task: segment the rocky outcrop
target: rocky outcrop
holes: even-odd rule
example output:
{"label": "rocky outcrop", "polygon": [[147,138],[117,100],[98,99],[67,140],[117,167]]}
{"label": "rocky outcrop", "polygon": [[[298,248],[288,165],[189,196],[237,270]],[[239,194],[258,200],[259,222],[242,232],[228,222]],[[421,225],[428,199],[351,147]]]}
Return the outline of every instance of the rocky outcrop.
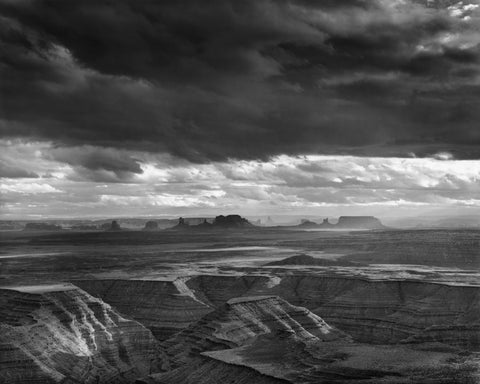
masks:
{"label": "rocky outcrop", "polygon": [[298,227],[305,228],[317,228],[319,225],[315,222],[311,221],[307,219],[302,219],[300,225],[299,223]]}
{"label": "rocky outcrop", "polygon": [[193,228],[193,226],[190,226],[186,219],[182,217],[179,217],[178,222],[175,226],[172,227],[167,229],[168,230],[181,231],[185,230],[189,230]]}
{"label": "rocky outcrop", "polygon": [[146,222],[144,227],[143,230],[148,231],[153,231],[158,230],[159,227],[157,222],[151,220]]}
{"label": "rocky outcrop", "polygon": [[106,223],[102,225],[101,226],[102,229],[106,231],[110,231],[114,232],[121,231],[122,229],[119,223],[115,220],[114,220],[110,223]]}
{"label": "rocky outcrop", "polygon": [[292,382],[286,380],[275,378],[261,373],[256,370],[249,367],[224,362],[218,359],[206,357],[195,359],[194,363],[189,363],[188,366],[182,366],[162,374],[157,374],[137,380],[135,384],[156,384],[165,383],[188,384],[205,384],[218,383],[241,384],[288,384]]}
{"label": "rocky outcrop", "polygon": [[[358,341],[378,343],[396,343],[427,332],[430,336],[429,340],[454,344],[466,347],[480,347],[475,337],[471,337],[480,323],[480,287],[470,286],[460,286],[412,281],[383,280],[379,281],[358,278],[294,275],[279,277],[272,285],[272,280],[265,276],[224,277],[208,276],[199,276],[191,279],[186,283],[197,291],[197,296],[216,306],[235,296],[266,295],[278,295],[292,304],[306,307],[329,323],[351,335]],[[437,332],[426,331],[434,326]],[[454,328],[457,336],[451,336]]]}
{"label": "rocky outcrop", "polygon": [[217,228],[249,228],[254,226],[247,220],[239,215],[229,215],[225,216],[221,215],[220,216],[216,216],[213,223],[213,226]]}
{"label": "rocky outcrop", "polygon": [[349,340],[348,336],[326,323],[319,317],[305,308],[293,306],[281,298],[274,296],[252,296],[232,299],[173,337],[164,344],[172,367],[183,365],[203,351],[221,350],[238,347],[252,342],[261,335],[269,335],[273,337],[292,337],[301,342],[326,341],[342,339]]}
{"label": "rocky outcrop", "polygon": [[354,382],[371,383],[410,383],[414,382],[431,383],[474,383],[479,374],[478,361],[474,355],[460,354],[456,349],[441,344],[375,345],[352,343],[349,337],[334,328],[305,308],[294,306],[275,296],[252,296],[231,299],[164,343],[168,360],[167,371],[141,379],[137,383],[195,383],[224,382],[239,384],[250,382],[267,383],[350,383]]}
{"label": "rocky outcrop", "polygon": [[296,226],[297,228],[308,229],[338,229],[342,230],[357,229],[373,230],[371,229],[385,229],[386,227],[382,224],[380,220],[372,216],[340,216],[338,220],[337,224],[330,223],[328,218],[323,219],[322,223],[319,224],[316,222],[305,219],[302,219],[300,224]]}
{"label": "rocky outcrop", "polygon": [[380,220],[372,216],[340,216],[338,222],[335,226],[335,228],[358,229],[380,229],[384,228],[384,227]]}
{"label": "rocky outcrop", "polygon": [[[211,224],[208,219],[203,219],[201,223],[197,224],[190,224],[189,219],[179,218],[178,224],[170,229],[173,230],[185,230],[194,231],[216,229],[214,230],[229,229],[242,229],[256,228],[248,220],[238,215],[229,215],[225,216],[221,215],[216,217]],[[194,223],[196,221],[191,221]]]}
{"label": "rocky outcrop", "polygon": [[328,218],[324,218],[326,219],[323,219],[322,223],[320,224],[322,228],[333,228],[334,226],[335,225],[330,223]]}
{"label": "rocky outcrop", "polygon": [[233,298],[245,296],[264,295],[272,294],[271,285],[276,283],[276,280],[272,280],[267,276],[252,275],[240,276],[220,276],[200,275],[191,278],[186,281],[187,286],[194,290],[196,295],[202,302],[210,304],[214,308],[222,305],[229,300]]}
{"label": "rocky outcrop", "polygon": [[316,258],[309,255],[303,254],[295,255],[284,259],[271,262],[264,265],[267,266],[284,266],[293,265],[316,266],[345,266],[360,265],[355,263],[340,259],[328,259]]}
{"label": "rocky outcrop", "polygon": [[480,345],[480,324],[476,323],[477,324],[451,325],[434,325],[422,330],[423,331],[401,341],[404,343],[415,343],[413,344],[435,342],[441,340],[442,343],[474,350],[478,350]]}
{"label": "rocky outcrop", "polygon": [[161,353],[157,342],[149,331],[137,322],[124,318],[102,301],[73,286],[65,287],[49,286],[45,287],[21,287],[16,290],[8,289],[0,289],[0,382],[17,383],[52,383],[56,382],[73,383],[128,383],[151,372],[158,371],[161,364]]}
{"label": "rocky outcrop", "polygon": [[295,305],[305,307],[332,325],[353,336],[356,341],[379,343],[397,343],[401,341],[437,341],[474,349],[480,347],[477,330],[480,324],[480,287],[451,285],[410,281],[382,280],[378,281],[359,278],[312,275],[288,275],[271,277],[258,275],[236,276],[197,276],[180,280],[187,289],[187,295],[180,295],[177,287],[171,282],[147,281],[106,281],[76,282],[79,286],[109,303],[119,311],[125,313],[149,327],[156,336],[162,340],[187,327],[207,313],[222,306],[231,299],[238,297],[265,295],[276,295]]}
{"label": "rocky outcrop", "polygon": [[[205,352],[201,354],[226,364],[253,370],[264,376],[299,384],[336,383],[363,383],[376,384],[380,383],[401,384],[411,383],[450,384],[476,383],[480,373],[479,358],[474,355],[466,355],[440,345],[402,346],[373,346],[356,343],[346,343],[341,341],[325,342],[316,341],[305,343],[291,337],[277,338],[260,337],[253,342],[243,346],[226,350]],[[197,371],[197,367],[186,366],[184,370]],[[236,383],[235,378],[231,382]]]}
{"label": "rocky outcrop", "polygon": [[175,333],[187,327],[192,323],[214,309],[197,298],[193,290],[186,286],[185,279],[180,278],[170,281],[116,280],[78,280],[73,283],[92,295],[101,299],[112,306],[121,313],[129,316],[149,328],[158,340],[165,340]]}

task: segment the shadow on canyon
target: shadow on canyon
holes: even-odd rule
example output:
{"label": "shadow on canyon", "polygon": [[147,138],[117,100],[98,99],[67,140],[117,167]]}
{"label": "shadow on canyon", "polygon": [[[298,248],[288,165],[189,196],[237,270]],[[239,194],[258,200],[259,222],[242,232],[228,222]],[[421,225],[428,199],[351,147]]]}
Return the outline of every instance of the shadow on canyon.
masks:
{"label": "shadow on canyon", "polygon": [[480,230],[430,230],[312,231],[272,228],[238,228],[218,231],[26,232],[2,232],[0,240],[0,334],[0,381],[12,383],[117,383],[343,383],[478,383],[480,378]]}

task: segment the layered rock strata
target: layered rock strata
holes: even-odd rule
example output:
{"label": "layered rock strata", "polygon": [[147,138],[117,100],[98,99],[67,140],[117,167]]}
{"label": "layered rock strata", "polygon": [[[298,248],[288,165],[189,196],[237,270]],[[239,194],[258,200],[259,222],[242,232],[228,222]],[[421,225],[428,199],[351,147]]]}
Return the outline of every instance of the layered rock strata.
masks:
{"label": "layered rock strata", "polygon": [[262,295],[276,295],[295,305],[306,307],[332,325],[350,334],[358,341],[373,343],[397,343],[401,341],[430,340],[475,349],[480,347],[478,330],[480,326],[480,288],[473,286],[460,286],[412,281],[372,280],[357,278],[299,275],[290,275],[273,277],[255,275],[245,276],[197,276],[173,282],[115,280],[111,281],[85,281],[76,283],[93,295],[101,298],[116,308],[119,312],[127,314],[151,329],[160,341],[187,327],[207,313],[236,297]]}
{"label": "layered rock strata", "polygon": [[277,378],[263,374],[252,368],[225,362],[218,359],[210,358],[206,356],[197,360],[195,364],[190,363],[187,367],[182,366],[162,374],[153,375],[137,380],[135,384],[154,384],[165,383],[188,384],[204,384],[219,383],[242,384],[288,384],[292,382],[286,380]]}
{"label": "layered rock strata", "polygon": [[429,335],[429,340],[448,343],[471,348],[479,348],[478,336],[474,336],[480,324],[480,287],[470,286],[460,286],[410,281],[399,281],[385,280],[377,281],[355,278],[318,276],[288,275],[277,279],[276,284],[271,284],[271,279],[264,276],[227,277],[199,276],[190,279],[186,284],[196,290],[198,296],[213,304],[228,300],[237,291],[237,295],[276,294],[292,304],[306,307],[329,323],[353,336],[356,341],[379,343],[394,343],[421,336],[424,332]]}
{"label": "layered rock strata", "polygon": [[179,278],[171,281],[115,280],[80,280],[73,282],[92,295],[99,298],[113,306],[118,311],[136,320],[151,330],[155,337],[159,340],[165,340],[175,333],[187,327],[192,323],[214,309],[197,298],[192,290],[185,283],[186,279]]}
{"label": "layered rock strata", "polygon": [[325,323],[322,319],[305,308],[293,306],[281,298],[274,296],[257,296],[232,299],[173,337],[164,343],[167,353],[171,358],[171,366],[175,367],[184,363],[200,352],[233,348],[249,343],[261,335],[273,335],[278,338],[287,335],[292,335],[297,339],[305,342],[323,340],[349,339],[349,337],[341,332]]}
{"label": "layered rock strata", "polygon": [[162,361],[160,347],[151,332],[135,321],[125,319],[108,305],[78,288],[60,286],[62,287],[23,287],[18,290],[0,289],[0,382],[11,383],[126,383],[131,382],[136,378],[159,370]]}
{"label": "layered rock strata", "polygon": [[456,349],[442,344],[390,346],[353,343],[348,336],[332,327],[320,318],[305,308],[294,306],[277,296],[257,296],[231,299],[164,343],[168,360],[167,372],[152,375],[137,382],[142,383],[208,383],[212,382],[238,384],[249,382],[268,383],[396,383],[474,383],[480,372],[478,365],[479,359],[471,355],[460,355]]}

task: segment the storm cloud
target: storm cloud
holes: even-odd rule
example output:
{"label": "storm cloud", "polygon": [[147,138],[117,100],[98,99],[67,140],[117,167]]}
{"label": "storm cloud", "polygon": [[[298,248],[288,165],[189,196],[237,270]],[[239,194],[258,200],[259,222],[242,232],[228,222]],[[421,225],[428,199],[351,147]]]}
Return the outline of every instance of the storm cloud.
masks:
{"label": "storm cloud", "polygon": [[196,163],[220,162],[230,159],[265,160],[278,155],[325,154],[390,157],[431,156],[447,152],[457,159],[480,159],[480,30],[480,11],[477,2],[437,0],[414,1],[370,0],[317,1],[215,0],[206,2],[184,1],[94,1],[66,2],[42,0],[1,0],[0,4],[1,76],[0,131],[3,138],[52,142],[58,148],[78,147],[101,148],[62,158],[66,163],[76,166],[92,179],[110,176],[112,181],[130,180],[142,172],[136,159],[114,154],[126,150],[168,155]]}

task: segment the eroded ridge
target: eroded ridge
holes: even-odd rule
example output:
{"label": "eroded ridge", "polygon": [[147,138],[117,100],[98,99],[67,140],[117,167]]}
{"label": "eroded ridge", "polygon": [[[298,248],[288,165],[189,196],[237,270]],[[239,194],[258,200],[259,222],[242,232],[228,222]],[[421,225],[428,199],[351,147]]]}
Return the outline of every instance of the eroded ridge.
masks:
{"label": "eroded ridge", "polygon": [[81,281],[75,282],[91,294],[101,298],[120,312],[128,315],[150,328],[159,340],[165,340],[181,330],[186,328],[216,308],[220,308],[234,298],[258,296],[277,296],[296,306],[305,307],[328,323],[349,334],[357,341],[380,344],[405,342],[414,343],[427,341],[444,343],[477,351],[480,347],[480,286],[454,285],[404,280],[377,280],[361,278],[304,274],[297,272],[276,276],[258,275],[232,276],[202,275],[168,281],[119,280]]}
{"label": "eroded ridge", "polygon": [[76,280],[75,284],[96,297],[100,298],[111,305],[120,312],[136,320],[151,330],[155,337],[159,340],[165,340],[177,332],[187,327],[193,322],[214,309],[211,305],[206,304],[196,297],[195,291],[186,285],[187,278],[178,278],[173,280],[159,281],[129,280]]}
{"label": "eroded ridge", "polygon": [[158,370],[161,364],[161,351],[157,342],[150,331],[137,322],[124,318],[107,304],[74,286],[38,286],[34,287],[18,287],[18,289],[0,289],[0,382],[13,383],[43,383],[58,382],[73,383],[132,382],[135,378]]}

